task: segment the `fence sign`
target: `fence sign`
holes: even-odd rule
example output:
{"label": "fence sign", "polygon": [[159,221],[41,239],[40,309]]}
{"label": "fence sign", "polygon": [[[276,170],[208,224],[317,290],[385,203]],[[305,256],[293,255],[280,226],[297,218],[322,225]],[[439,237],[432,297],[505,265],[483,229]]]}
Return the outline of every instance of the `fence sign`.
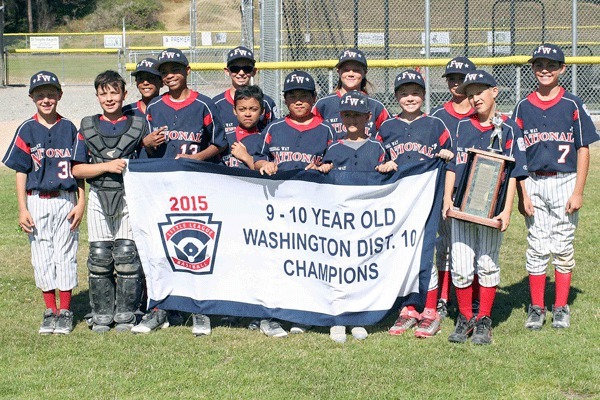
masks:
{"label": "fence sign", "polygon": [[59,36],[43,37],[39,37],[35,36],[29,38],[30,44],[30,50],[57,50],[60,48],[59,43]]}
{"label": "fence sign", "polygon": [[[450,47],[440,47],[446,45],[450,45],[450,36],[449,32],[430,32],[430,53],[432,54],[436,53],[441,54],[450,54]],[[425,44],[425,32],[421,32],[421,41],[424,46]],[[421,54],[425,54],[425,49],[423,48],[420,52]]]}
{"label": "fence sign", "polygon": [[122,35],[104,35],[104,48],[115,48],[119,49],[123,47],[122,39]]}
{"label": "fence sign", "polygon": [[497,31],[493,32],[491,31],[487,31],[487,42],[489,45],[487,48],[488,53],[503,54],[511,54],[511,45],[510,47],[511,39],[511,35],[510,31]]}
{"label": "fence sign", "polygon": [[190,47],[191,45],[191,37],[189,36],[163,36],[163,46],[165,47],[178,48],[183,48]]}

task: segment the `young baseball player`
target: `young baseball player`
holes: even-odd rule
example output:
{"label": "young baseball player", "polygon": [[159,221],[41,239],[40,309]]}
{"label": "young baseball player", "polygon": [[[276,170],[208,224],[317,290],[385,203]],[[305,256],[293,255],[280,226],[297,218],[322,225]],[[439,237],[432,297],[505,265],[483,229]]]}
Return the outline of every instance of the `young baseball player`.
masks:
{"label": "young baseball player", "polygon": [[[341,52],[338,59],[337,70],[339,78],[335,93],[319,99],[313,109],[313,113],[318,116],[329,122],[335,130],[336,138],[343,138],[345,133],[339,110],[340,97],[347,92],[355,90],[368,94],[367,88],[370,84],[366,78],[367,70],[367,60],[363,52],[357,49],[350,48]],[[371,117],[367,126],[367,132],[370,137],[374,137],[382,122],[391,117],[390,114],[382,103],[370,97],[369,101]]]}
{"label": "young baseball player", "polygon": [[146,119],[146,109],[151,100],[158,96],[162,85],[162,77],[156,67],[157,60],[150,58],[145,58],[136,65],[136,70],[130,74],[135,78],[137,88],[141,96],[141,99],[134,103],[124,106],[123,111],[123,115],[133,115]]}
{"label": "young baseball player", "polygon": [[554,302],[552,328],[568,328],[570,324],[570,312],[568,301],[572,271],[575,265],[573,243],[574,233],[578,223],[578,210],[583,206],[583,194],[589,167],[589,145],[600,139],[588,112],[581,99],[562,88],[559,83],[559,78],[566,68],[563,51],[556,45],[547,43],[537,47],[529,61],[538,84],[537,89],[517,104],[512,117],[522,129],[525,141],[529,178],[518,186],[519,200],[519,211],[524,215],[528,231],[528,248],[526,254],[526,268],[529,275],[529,284],[531,300],[525,324],[525,328],[537,330],[542,328],[546,314],[545,301],[546,271],[551,255],[555,271],[556,296]]}
{"label": "young baseball player", "polygon": [[[235,91],[241,88],[250,85],[257,72],[254,55],[251,50],[243,46],[239,46],[229,51],[227,57],[227,66],[223,69],[231,80],[231,87],[222,93],[212,99],[218,111],[224,126],[225,133],[226,135],[234,131],[238,125],[238,119],[233,111]],[[264,112],[261,117],[257,128],[262,131],[269,123],[278,118],[278,111],[275,103],[273,99],[263,93],[264,101],[263,107]]]}
{"label": "young baseball player", "polygon": [[[371,117],[368,97],[360,91],[351,91],[341,95],[339,107],[341,120],[347,134],[345,138],[334,142],[328,148],[321,165],[314,168],[324,173],[329,173],[332,169],[348,171],[373,171],[385,161],[385,150],[379,141],[369,138],[365,129]],[[342,343],[346,342],[346,326],[331,326],[330,331],[330,337],[334,342]],[[351,329],[352,336],[359,341],[367,338],[368,334],[365,328],[360,326],[356,326]]]}
{"label": "young baseball player", "polygon": [[[425,94],[425,83],[421,74],[414,70],[405,70],[398,74],[395,80],[395,96],[402,110],[400,114],[394,118],[384,121],[378,133],[378,139],[382,141],[390,160],[378,169],[383,172],[397,170],[398,166],[417,163],[436,157],[449,161],[454,155],[451,151],[452,141],[448,130],[441,119],[424,114],[422,110]],[[436,311],[438,282],[436,268],[432,263],[432,271],[421,271],[419,281],[429,281],[429,290],[427,291],[425,307],[422,313],[417,312],[418,304],[407,303],[402,305],[396,322],[389,330],[390,335],[399,335],[416,326],[415,336],[421,338],[433,337],[440,329],[440,314]]]}
{"label": "young baseball player", "polygon": [[[481,345],[492,344],[492,326],[491,313],[497,286],[500,281],[499,253],[504,231],[508,228],[517,181],[527,177],[526,169],[525,150],[521,130],[514,122],[503,115],[501,126],[502,134],[500,140],[495,139],[494,144],[502,150],[502,155],[515,158],[515,165],[510,174],[503,209],[494,219],[501,221],[501,228],[497,229],[457,219],[452,219],[452,242],[451,246],[452,268],[452,279],[456,292],[459,313],[454,331],[449,337],[449,341],[457,343],[465,343],[472,332],[472,343]],[[476,70],[467,74],[463,83],[457,89],[457,93],[465,93],[475,111],[474,115],[459,121],[454,146],[456,157],[448,164],[444,196],[443,215],[446,219],[447,212],[452,206],[454,192],[464,175],[467,158],[467,149],[471,148],[487,150],[495,128],[492,122],[497,110],[495,100],[498,94],[497,82],[490,74],[482,70]],[[473,282],[475,272],[479,275],[480,289],[480,304],[478,316],[474,316],[472,308]]]}
{"label": "young baseball player", "polygon": [[[447,86],[452,98],[442,105],[433,109],[430,115],[441,119],[450,131],[451,135],[455,134],[457,125],[460,120],[471,115],[474,111],[465,95],[457,93],[458,86],[463,83],[466,74],[475,70],[476,66],[472,61],[465,57],[456,57],[449,61],[446,65],[444,73],[442,77],[446,79]],[[436,244],[436,263],[438,271],[439,297],[437,304],[437,310],[443,320],[448,314],[448,306],[451,282],[450,275],[450,264],[451,224],[449,219],[441,219]],[[476,274],[473,283],[474,312],[478,310],[478,279]]]}
{"label": "young baseball player", "polygon": [[142,271],[129,220],[128,207],[124,191],[122,173],[126,166],[126,159],[135,158],[141,145],[142,139],[147,132],[147,125],[143,119],[133,116],[123,116],[122,108],[126,93],[124,80],[117,72],[108,70],[98,75],[94,82],[97,98],[104,113],[82,118],[77,142],[74,149],[72,173],[75,177],[86,179],[90,185],[87,220],[88,224],[89,250],[88,265],[89,275],[89,293],[92,309],[91,316],[88,321],[93,331],[100,333],[109,331],[114,321],[116,331],[126,331],[132,328],[136,320],[135,313],[140,306],[142,285]]}
{"label": "young baseball player", "polygon": [[[2,161],[6,166],[16,171],[16,188],[19,224],[21,230],[28,234],[32,255],[31,259],[36,286],[41,289],[46,308],[39,331],[40,334],[69,334],[73,328],[73,314],[70,308],[72,289],[77,286],[77,267],[78,229],[85,207],[83,182],[76,180],[71,173],[71,152],[77,136],[77,130],[71,121],[58,114],[57,106],[62,96],[62,90],[58,78],[52,72],[40,71],[30,78],[29,95],[36,107],[36,114],[19,126]],[[58,288],[60,303],[57,308],[56,289]]]}
{"label": "young baseball player", "polygon": [[[143,143],[149,158],[188,158],[198,160],[214,161],[217,155],[225,149],[227,144],[221,120],[211,99],[187,87],[187,78],[191,71],[187,58],[179,49],[169,48],[160,53],[156,64],[168,92],[151,101],[147,109],[147,118],[151,133],[145,137]],[[147,313],[139,324],[131,330],[135,333],[149,333],[157,329],[169,326],[166,311],[156,308]],[[210,318],[202,314],[192,314],[193,322],[192,333],[197,337],[211,334]],[[178,315],[176,311],[173,316]]]}
{"label": "young baseball player", "polygon": [[[289,111],[287,116],[270,124],[265,130],[262,135],[264,139],[259,151],[254,156],[254,166],[261,174],[274,175],[280,170],[285,171],[297,169],[308,169],[320,164],[328,145],[333,139],[333,129],[319,117],[313,115],[311,111],[316,99],[316,88],[314,80],[311,75],[303,71],[294,71],[286,76],[283,89],[285,103]],[[268,336],[284,337],[288,335],[276,320],[262,320],[260,324],[260,330]],[[289,333],[302,333],[309,329],[309,325],[293,324]]]}

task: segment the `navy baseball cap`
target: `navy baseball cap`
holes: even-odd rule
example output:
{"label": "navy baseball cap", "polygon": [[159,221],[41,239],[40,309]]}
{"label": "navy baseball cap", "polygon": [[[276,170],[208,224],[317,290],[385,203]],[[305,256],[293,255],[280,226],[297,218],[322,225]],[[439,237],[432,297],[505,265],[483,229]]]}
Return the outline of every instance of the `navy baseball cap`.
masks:
{"label": "navy baseball cap", "polygon": [[252,50],[243,46],[238,46],[228,52],[227,59],[227,67],[232,62],[239,59],[244,59],[250,61],[253,66],[255,63],[255,59]]}
{"label": "navy baseball cap", "polygon": [[446,64],[445,71],[442,76],[443,78],[450,74],[459,74],[464,75],[477,69],[474,63],[466,57],[455,57]]}
{"label": "navy baseball cap", "polygon": [[189,66],[188,60],[181,50],[173,48],[167,48],[161,52],[158,58],[156,65],[157,70],[163,64],[171,62],[181,64],[185,66]]}
{"label": "navy baseball cap", "polygon": [[546,59],[555,61],[565,64],[565,57],[563,52],[561,48],[553,44],[546,43],[537,47],[534,51],[531,58],[528,61],[528,63],[532,63],[538,59]]}
{"label": "navy baseball cap", "polygon": [[336,67],[340,67],[344,62],[349,61],[355,61],[365,66],[365,70],[367,67],[367,60],[363,52],[355,48],[350,48],[342,51],[339,57]]}
{"label": "navy baseball cap", "polygon": [[30,84],[29,93],[31,94],[35,88],[46,85],[55,86],[58,90],[62,90],[58,78],[54,73],[46,71],[40,71],[33,75],[30,80]]}
{"label": "navy baseball cap", "polygon": [[496,87],[497,83],[494,77],[489,73],[483,70],[476,70],[472,72],[467,74],[462,84],[456,88],[456,92],[460,94],[466,94],[466,87],[473,84],[479,84],[486,85],[492,87]]}
{"label": "navy baseball cap", "polygon": [[422,76],[418,71],[409,69],[399,73],[395,79],[395,91],[402,85],[410,83],[414,83],[420,86],[425,90],[425,82]]}
{"label": "navy baseball cap", "polygon": [[370,112],[368,104],[368,97],[363,93],[359,91],[351,91],[342,95],[340,99],[339,110],[340,112],[345,111],[353,111],[361,113],[366,114]]}
{"label": "navy baseball cap", "polygon": [[162,77],[156,66],[158,62],[155,58],[145,58],[138,63],[135,70],[130,75],[135,76],[141,72],[145,72]]}
{"label": "navy baseball cap", "polygon": [[296,70],[286,76],[284,83],[283,93],[290,91],[295,90],[304,90],[314,92],[316,91],[315,82],[311,75],[304,71]]}

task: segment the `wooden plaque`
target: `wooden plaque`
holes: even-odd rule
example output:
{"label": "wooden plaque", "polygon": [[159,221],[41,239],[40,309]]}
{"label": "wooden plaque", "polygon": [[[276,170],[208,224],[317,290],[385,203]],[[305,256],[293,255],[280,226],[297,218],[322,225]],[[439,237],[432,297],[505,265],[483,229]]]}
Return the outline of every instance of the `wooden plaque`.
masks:
{"label": "wooden plaque", "polygon": [[514,159],[496,153],[474,149],[467,149],[468,155],[465,173],[461,178],[457,189],[453,208],[448,211],[447,216],[499,229],[501,228],[501,221],[492,219],[502,211],[504,203],[506,189],[511,171],[514,166]]}

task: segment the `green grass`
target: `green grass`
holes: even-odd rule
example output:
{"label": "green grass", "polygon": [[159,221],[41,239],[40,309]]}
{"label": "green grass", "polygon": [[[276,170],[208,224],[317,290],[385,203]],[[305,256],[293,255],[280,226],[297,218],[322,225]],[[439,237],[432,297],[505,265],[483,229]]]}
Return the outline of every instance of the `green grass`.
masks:
{"label": "green grass", "polygon": [[[83,227],[79,259],[80,287],[75,290],[73,302],[77,325],[71,335],[63,337],[37,335],[44,306],[40,292],[35,287],[29,259],[29,246],[25,235],[16,231],[17,222],[13,172],[0,168],[0,200],[4,207],[0,219],[0,320],[0,398],[13,399],[200,398],[259,398],[263,399],[310,398],[344,399],[455,398],[591,399],[600,397],[600,286],[598,278],[596,246],[600,238],[600,148],[592,148],[592,166],[576,239],[576,266],[571,297],[573,326],[568,330],[556,331],[547,323],[539,333],[523,329],[528,293],[524,268],[525,232],[523,219],[516,213],[505,237],[501,256],[502,280],[493,312],[495,342],[490,346],[454,345],[446,341],[454,320],[444,320],[442,332],[432,339],[419,340],[410,335],[391,337],[386,333],[393,316],[377,326],[369,328],[370,336],[364,343],[350,339],[345,345],[333,344],[324,328],[278,341],[242,328],[216,327],[210,337],[194,338],[189,327],[175,327],[144,336],[111,332],[102,336],[90,332],[81,317],[89,310],[86,277],[87,235]],[[552,303],[553,289],[550,284],[547,302]]]}

